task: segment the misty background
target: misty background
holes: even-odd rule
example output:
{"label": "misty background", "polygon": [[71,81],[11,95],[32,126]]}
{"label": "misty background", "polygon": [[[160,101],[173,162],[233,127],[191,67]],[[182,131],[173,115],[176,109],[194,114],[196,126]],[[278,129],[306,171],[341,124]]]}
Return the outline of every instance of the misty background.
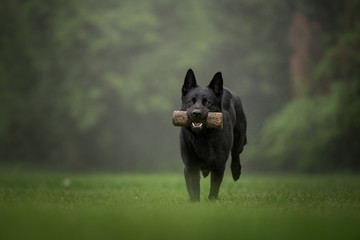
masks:
{"label": "misty background", "polygon": [[171,121],[172,111],[180,109],[180,90],[187,70],[192,67],[200,86],[206,86],[216,72],[221,71],[224,78],[224,85],[241,96],[248,122],[248,143],[241,157],[244,172],[261,171],[335,172],[339,171],[356,172],[360,171],[360,1],[353,0],[339,1],[282,0],[266,1],[242,0],[205,1],[133,0],[74,1],[56,0],[2,0],[0,4],[0,166],[17,165],[39,169],[51,169],[69,171],[176,171],[182,169],[178,138],[179,128],[173,127]]}

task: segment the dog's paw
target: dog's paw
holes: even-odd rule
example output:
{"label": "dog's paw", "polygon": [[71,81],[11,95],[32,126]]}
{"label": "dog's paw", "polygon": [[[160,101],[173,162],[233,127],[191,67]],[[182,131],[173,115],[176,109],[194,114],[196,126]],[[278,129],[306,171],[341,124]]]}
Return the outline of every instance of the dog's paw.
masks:
{"label": "dog's paw", "polygon": [[219,200],[218,196],[215,196],[210,194],[208,197],[208,198],[210,201],[214,201]]}
{"label": "dog's paw", "polygon": [[200,197],[190,197],[190,201],[193,203],[199,202],[200,201]]}

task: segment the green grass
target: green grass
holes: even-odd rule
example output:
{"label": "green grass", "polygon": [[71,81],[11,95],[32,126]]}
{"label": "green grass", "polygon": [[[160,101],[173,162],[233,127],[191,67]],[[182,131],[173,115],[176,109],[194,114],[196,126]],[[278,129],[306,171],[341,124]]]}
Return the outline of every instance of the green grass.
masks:
{"label": "green grass", "polygon": [[220,193],[220,200],[214,202],[207,200],[209,189],[209,178],[201,180],[201,203],[191,203],[188,199],[183,176],[179,174],[83,174],[9,173],[0,172],[0,239],[185,239],[323,239],[360,239],[360,177],[344,175],[329,176],[253,175],[243,175],[239,181],[234,183],[229,176],[225,177]]}

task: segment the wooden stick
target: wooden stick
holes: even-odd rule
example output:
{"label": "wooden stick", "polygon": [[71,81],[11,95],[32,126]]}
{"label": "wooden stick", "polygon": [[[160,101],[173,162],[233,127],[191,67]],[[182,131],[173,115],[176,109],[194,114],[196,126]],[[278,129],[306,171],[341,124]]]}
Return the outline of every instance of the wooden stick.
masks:
{"label": "wooden stick", "polygon": [[[204,123],[206,127],[211,128],[222,128],[223,126],[223,117],[221,112],[209,112],[207,118],[204,120],[199,122]],[[188,127],[191,123],[191,120],[189,119],[186,111],[175,111],[173,112],[172,121],[174,126]]]}

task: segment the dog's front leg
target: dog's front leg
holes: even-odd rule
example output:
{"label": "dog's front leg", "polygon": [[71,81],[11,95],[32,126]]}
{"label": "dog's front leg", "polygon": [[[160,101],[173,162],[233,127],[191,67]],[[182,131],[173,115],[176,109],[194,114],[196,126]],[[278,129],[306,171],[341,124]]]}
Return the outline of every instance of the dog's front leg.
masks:
{"label": "dog's front leg", "polygon": [[194,168],[186,166],[184,170],[184,174],[186,182],[186,185],[191,201],[195,202],[200,200],[200,171],[198,168]]}
{"label": "dog's front leg", "polygon": [[218,197],[220,186],[222,182],[224,174],[224,169],[218,169],[216,170],[212,170],[211,173],[211,185],[210,189],[209,200],[217,200],[218,198]]}

